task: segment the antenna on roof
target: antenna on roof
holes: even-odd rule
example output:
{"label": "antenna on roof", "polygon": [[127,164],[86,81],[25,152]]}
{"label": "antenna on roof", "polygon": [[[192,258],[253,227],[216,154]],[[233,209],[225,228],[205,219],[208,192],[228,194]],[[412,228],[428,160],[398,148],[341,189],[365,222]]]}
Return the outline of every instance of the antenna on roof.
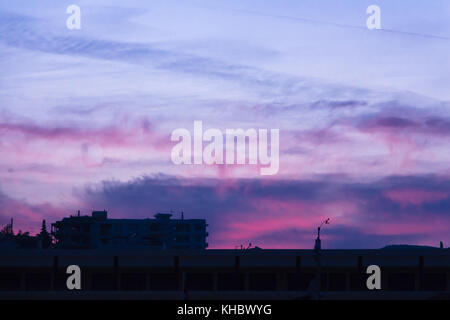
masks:
{"label": "antenna on roof", "polygon": [[181,220],[184,220],[184,213],[182,210],[181,215]]}

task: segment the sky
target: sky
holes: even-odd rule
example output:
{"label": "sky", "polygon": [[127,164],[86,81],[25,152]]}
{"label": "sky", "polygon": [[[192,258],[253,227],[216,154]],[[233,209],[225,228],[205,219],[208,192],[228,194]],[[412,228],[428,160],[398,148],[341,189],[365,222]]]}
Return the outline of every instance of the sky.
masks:
{"label": "sky", "polygon": [[[182,210],[186,218],[206,218],[208,225],[210,248],[232,248],[250,243],[263,248],[309,248],[313,246],[317,226],[328,217],[332,220],[322,233],[323,248],[378,248],[391,244],[449,245],[450,238],[450,3],[444,0],[380,1],[207,0],[97,1],[19,1],[0,3],[0,226],[14,218],[16,229],[38,232],[43,218],[50,223],[81,210],[83,214],[105,209],[112,218],[147,218],[158,212],[172,212],[177,218]],[[170,139],[173,130],[184,127],[192,132],[194,120],[202,120],[204,128],[280,129],[280,165],[277,175],[261,176],[255,165],[174,165],[170,156],[174,144]],[[81,30],[68,30],[66,8],[74,3],[81,8]],[[381,30],[368,30],[366,7],[374,4],[381,8]]]}

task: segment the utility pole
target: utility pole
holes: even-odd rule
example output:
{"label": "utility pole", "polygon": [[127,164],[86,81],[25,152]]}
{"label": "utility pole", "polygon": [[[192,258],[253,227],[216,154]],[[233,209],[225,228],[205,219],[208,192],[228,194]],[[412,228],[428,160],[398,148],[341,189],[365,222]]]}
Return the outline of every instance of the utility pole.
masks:
{"label": "utility pole", "polygon": [[317,299],[320,300],[321,279],[321,244],[320,233],[321,227],[325,224],[329,224],[330,218],[328,218],[324,221],[323,221],[317,229],[317,237],[315,241],[314,252],[315,250],[315,259],[317,264],[316,275],[316,289]]}

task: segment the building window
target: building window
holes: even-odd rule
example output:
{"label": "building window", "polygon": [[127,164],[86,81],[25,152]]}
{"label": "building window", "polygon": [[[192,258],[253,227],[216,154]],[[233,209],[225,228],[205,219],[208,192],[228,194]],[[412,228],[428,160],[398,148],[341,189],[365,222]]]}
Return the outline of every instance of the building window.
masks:
{"label": "building window", "polygon": [[121,277],[121,290],[128,291],[142,291],[146,289],[146,278],[145,274],[122,274]]}
{"label": "building window", "polygon": [[122,232],[122,224],[118,223],[117,223],[113,225],[113,231],[115,234],[119,234],[119,236]]}
{"label": "building window", "polygon": [[445,273],[425,273],[424,276],[424,286],[423,286],[425,291],[445,291],[446,289],[447,278]]}
{"label": "building window", "polygon": [[176,236],[175,239],[176,242],[179,243],[184,243],[189,242],[189,236]]}
{"label": "building window", "polygon": [[72,225],[71,227],[71,231],[72,233],[76,233],[80,232],[81,228],[79,225]]}
{"label": "building window", "polygon": [[368,274],[362,272],[360,273],[352,273],[350,276],[350,290],[355,291],[364,291],[368,290],[366,283],[369,276]]}
{"label": "building window", "polygon": [[128,231],[131,233],[136,233],[138,230],[138,225],[136,224],[129,224],[128,227]]}
{"label": "building window", "polygon": [[9,273],[4,273],[0,274],[0,291],[15,291],[20,289],[20,276],[19,274]]}
{"label": "building window", "polygon": [[191,227],[187,224],[177,224],[175,228],[176,232],[189,232],[190,228]]}
{"label": "building window", "polygon": [[190,274],[186,274],[186,286],[187,290],[196,291],[212,291],[213,289],[213,278],[212,274],[194,273]]}
{"label": "building window", "polygon": [[150,290],[155,291],[174,291],[178,289],[178,280],[177,276],[173,273],[169,273],[171,274],[151,274],[150,279]]}
{"label": "building window", "polygon": [[415,275],[411,273],[393,273],[388,275],[388,286],[389,290],[394,291],[413,291],[415,286]]}
{"label": "building window", "polygon": [[288,290],[291,291],[307,291],[308,287],[309,287],[310,283],[314,277],[314,273],[304,273],[301,272],[293,274],[288,274]]}
{"label": "building window", "polygon": [[105,273],[103,274],[93,274],[92,277],[92,290],[95,291],[110,291],[114,289],[114,283],[115,283],[114,279],[113,274]]}
{"label": "building window", "polygon": [[32,273],[26,275],[26,290],[29,291],[45,291],[50,290],[51,282],[51,278],[50,274],[42,273]]}
{"label": "building window", "polygon": [[147,239],[149,247],[150,246],[163,246],[163,241],[161,239],[154,237],[148,237]]}
{"label": "building window", "polygon": [[239,273],[227,273],[223,274],[219,274],[218,277],[218,283],[217,283],[219,292],[220,291],[240,291],[244,290],[244,275]]}
{"label": "building window", "polygon": [[276,275],[271,273],[262,273],[258,274],[250,274],[249,276],[249,280],[250,290],[253,291],[272,291],[276,290]]}
{"label": "building window", "polygon": [[[66,282],[67,280],[68,275],[64,272],[58,272],[55,274],[54,283],[54,289],[58,291],[63,291],[68,290]],[[83,288],[83,283],[82,286]]]}
{"label": "building window", "polygon": [[330,273],[328,276],[328,290],[331,291],[345,291],[346,289],[346,275],[343,273]]}
{"label": "building window", "polygon": [[100,227],[100,234],[103,235],[108,235],[111,231],[112,225],[110,224],[101,224]]}
{"label": "building window", "polygon": [[151,223],[149,227],[150,231],[159,231],[161,229],[159,224],[155,223]]}

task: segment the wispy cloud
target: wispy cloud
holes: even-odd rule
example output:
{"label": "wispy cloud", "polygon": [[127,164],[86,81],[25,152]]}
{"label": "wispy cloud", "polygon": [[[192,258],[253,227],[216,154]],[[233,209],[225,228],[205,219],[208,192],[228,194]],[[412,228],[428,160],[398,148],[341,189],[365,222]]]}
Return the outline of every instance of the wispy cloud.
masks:
{"label": "wispy cloud", "polygon": [[[53,218],[68,214],[56,208],[78,206],[85,211],[96,207],[109,208],[113,216],[150,216],[157,211],[184,210],[186,214],[207,218],[212,228],[210,243],[214,247],[230,247],[249,241],[268,247],[309,247],[318,220],[331,215],[335,221],[324,236],[332,247],[359,245],[371,247],[398,241],[429,243],[448,239],[443,222],[448,222],[450,204],[448,197],[450,113],[448,101],[448,41],[424,37],[417,43],[418,34],[444,35],[448,20],[435,23],[442,15],[441,4],[425,5],[431,16],[424,27],[404,11],[395,24],[380,33],[354,28],[348,20],[364,18],[365,10],[346,4],[331,10],[327,19],[319,19],[316,7],[304,2],[290,2],[281,7],[272,1],[258,2],[258,14],[251,13],[242,2],[240,12],[221,11],[178,1],[117,3],[115,7],[83,3],[83,29],[75,32],[66,30],[64,4],[52,9],[47,1],[30,9],[25,2],[11,4],[0,13],[0,176],[2,183],[0,209],[4,217],[16,214],[26,226],[27,214],[34,222],[44,217],[46,207]],[[280,168],[279,175],[265,179],[258,177],[254,166],[174,166],[170,161],[170,131],[182,127],[192,129],[193,120],[202,120],[206,128],[280,128]],[[289,18],[289,11],[304,13],[304,21]],[[388,1],[382,9],[397,11]],[[405,30],[398,34],[389,30]]]}

